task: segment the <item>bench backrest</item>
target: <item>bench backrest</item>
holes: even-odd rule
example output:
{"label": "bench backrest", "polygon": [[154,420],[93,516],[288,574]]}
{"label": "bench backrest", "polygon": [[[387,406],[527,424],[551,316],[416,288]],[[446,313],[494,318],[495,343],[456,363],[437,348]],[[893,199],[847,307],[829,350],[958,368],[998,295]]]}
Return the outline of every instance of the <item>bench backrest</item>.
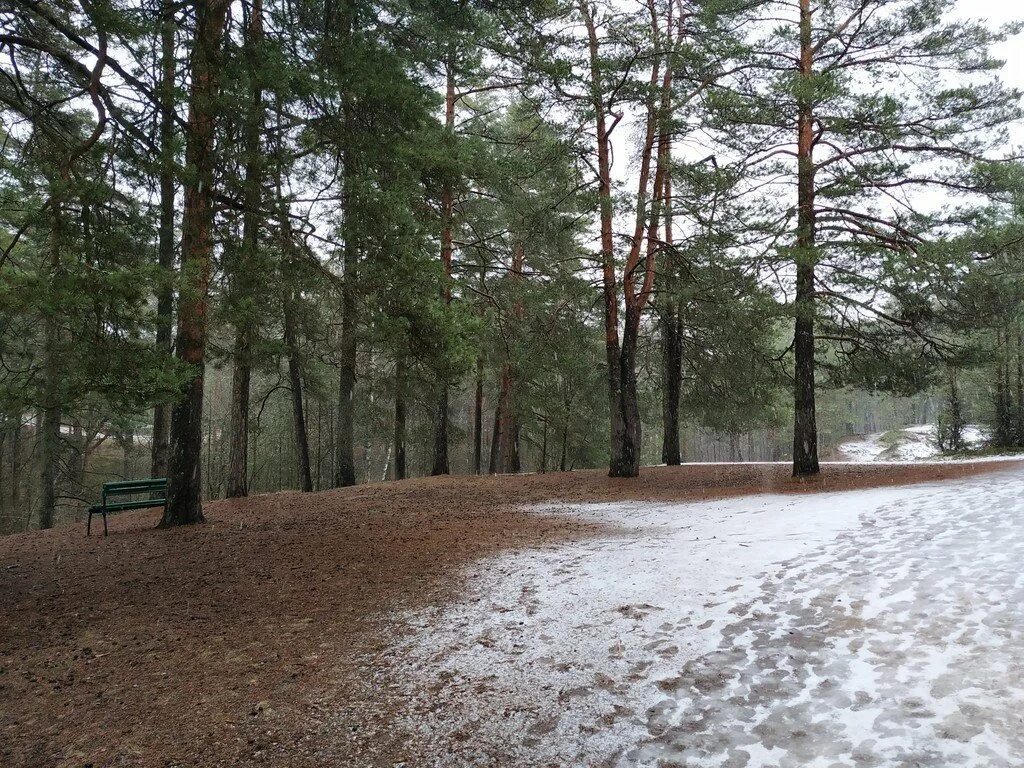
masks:
{"label": "bench backrest", "polygon": [[168,484],[166,478],[151,478],[139,480],[107,482],[103,486],[103,493],[104,501],[107,497],[118,496],[125,496],[141,494],[148,494],[166,497]]}

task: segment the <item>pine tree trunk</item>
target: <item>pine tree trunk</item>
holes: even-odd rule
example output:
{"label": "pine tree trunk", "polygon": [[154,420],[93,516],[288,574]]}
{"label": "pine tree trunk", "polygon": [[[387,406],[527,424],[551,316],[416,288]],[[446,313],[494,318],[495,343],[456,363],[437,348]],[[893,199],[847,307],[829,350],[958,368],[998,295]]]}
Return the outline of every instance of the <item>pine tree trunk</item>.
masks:
{"label": "pine tree trunk", "polygon": [[433,449],[433,460],[431,472],[432,476],[446,475],[450,473],[450,467],[448,453],[448,447],[449,441],[448,432],[450,420],[449,413],[449,388],[446,383],[442,383],[435,416],[434,442]]}
{"label": "pine tree trunk", "polygon": [[[364,430],[362,443],[363,477],[363,482],[370,482],[373,476],[371,471],[373,442],[370,430]],[[367,410],[372,413],[374,410],[374,399],[373,379],[369,379],[366,393],[368,402]],[[373,370],[372,352],[367,366],[369,370]]]}
{"label": "pine tree trunk", "polygon": [[[614,281],[610,292],[606,282],[606,352],[609,358],[609,372],[613,369],[612,360],[617,350],[617,376],[610,380],[613,443],[609,474],[613,477],[635,477],[639,474],[642,446],[642,425],[640,417],[636,368],[641,316],[653,283],[653,261],[659,216],[660,195],[664,184],[667,165],[665,157],[660,151],[653,186],[655,192],[650,212],[647,214],[643,198],[648,170],[641,168],[641,199],[638,203],[638,218],[634,245],[627,259],[623,282],[625,297],[625,321],[623,325],[621,347],[617,343],[617,328],[612,326],[617,317],[608,310],[608,296],[615,296]],[[648,217],[646,243],[645,286],[638,291],[634,272],[639,265],[640,235],[644,230],[643,222],[645,213]],[[644,166],[649,166],[655,126],[653,119],[649,119]],[[610,166],[606,170],[608,189],[610,189]],[[666,73],[665,85],[666,93],[670,83]],[[611,221],[602,227],[611,232]]]}
{"label": "pine tree trunk", "polygon": [[815,403],[815,372],[814,357],[815,353],[813,312],[814,290],[814,266],[809,264],[799,264],[797,270],[797,315],[795,326],[794,351],[795,355],[793,476],[798,477],[816,475],[819,471]]}
{"label": "pine tree trunk", "polygon": [[246,331],[239,330],[236,334],[233,355],[234,363],[233,367],[229,424],[229,444],[228,467],[226,481],[226,497],[231,498],[244,497],[248,495],[248,439],[249,426],[248,421],[251,384],[251,366],[249,362],[251,354],[251,345]]}
{"label": "pine tree trunk", "polygon": [[[798,100],[798,150],[797,265],[795,304],[794,362],[794,418],[793,477],[813,476],[819,473],[815,403],[815,343],[814,326],[816,289],[815,284],[815,170],[813,158],[813,115],[809,95],[803,95]],[[812,76],[811,16],[809,0],[800,0],[800,75],[808,82]]]}
{"label": "pine tree trunk", "polygon": [[663,394],[662,398],[663,426],[662,462],[669,466],[679,465],[681,461],[679,419],[682,367],[682,351],[681,336],[679,332],[678,313],[673,302],[669,302],[662,314],[661,333],[663,368]]}
{"label": "pine tree trunk", "polygon": [[316,400],[317,405],[316,428],[316,460],[315,489],[318,491],[322,490],[322,401],[318,396]]}
{"label": "pine tree trunk", "polygon": [[357,346],[355,331],[357,317],[356,298],[356,282],[357,278],[356,251],[354,244],[346,243],[344,249],[344,280],[342,290],[341,340],[339,350],[339,385],[336,445],[335,482],[336,487],[348,487],[356,484],[356,471],[354,453],[354,399],[356,376]]}
{"label": "pine tree trunk", "polygon": [[567,471],[568,441],[569,430],[568,429],[568,423],[563,426],[559,461],[559,471],[563,472]]}
{"label": "pine tree trunk", "polygon": [[[587,34],[589,55],[591,99],[595,117],[603,300],[610,422],[610,450],[609,475],[613,477],[636,477],[639,473],[641,454],[641,426],[637,391],[636,356],[641,317],[653,288],[654,276],[654,237],[657,231],[657,199],[664,182],[665,164],[659,159],[653,185],[655,206],[650,209],[648,197],[652,156],[659,130],[657,94],[661,92],[661,112],[667,119],[671,92],[671,66],[666,66],[661,76],[661,57],[657,58],[651,68],[650,85],[646,106],[646,132],[640,160],[635,228],[630,249],[624,261],[622,285],[625,313],[620,346],[618,316],[619,296],[617,284],[611,164],[611,142],[607,103],[603,89],[605,65],[600,56],[600,37],[591,6],[581,0],[578,6]],[[657,36],[657,20],[652,17],[652,35]],[[646,255],[641,255],[646,241]]]}
{"label": "pine tree trunk", "polygon": [[[442,290],[442,300],[446,306],[451,303],[452,297],[450,284],[452,271],[454,211],[454,191],[447,185],[442,189],[441,208],[442,229],[441,234]],[[449,448],[449,383],[442,380],[438,399],[434,440],[433,462],[431,474],[435,476],[450,473]],[[449,60],[446,71],[445,124],[448,134],[453,134],[455,127],[455,104],[456,98],[454,64]]]}
{"label": "pine tree trunk", "polygon": [[215,101],[219,93],[220,52],[229,1],[210,0],[197,6],[195,39],[191,59],[191,91],[186,136],[186,161],[193,173],[185,185],[182,231],[181,283],[176,351],[179,358],[193,369],[192,379],[185,384],[182,397],[172,410],[169,461],[169,498],[160,528],[203,522],[201,465],[203,392],[209,285],[213,251],[213,209]]}
{"label": "pine tree trunk", "polygon": [[596,114],[596,137],[598,160],[598,188],[606,365],[610,419],[610,444],[609,475],[629,477],[638,474],[639,463],[632,440],[637,428],[631,424],[627,430],[628,396],[623,394],[623,358],[620,350],[618,320],[618,291],[615,268],[611,165],[611,143],[607,125],[607,116],[600,88],[600,76],[599,45],[596,26],[586,3],[581,2],[579,6],[588,30],[593,98]]}
{"label": "pine tree trunk", "polygon": [[[61,357],[60,342],[61,328],[55,308],[50,308],[44,319],[43,397],[39,438],[40,466],[39,527],[47,530],[53,526],[56,512],[58,463],[60,459],[62,404],[60,375],[61,369]],[[50,273],[51,285],[55,285],[62,268],[61,243],[64,211],[59,192],[51,195],[52,226],[49,245]]]}
{"label": "pine tree trunk", "polygon": [[335,437],[336,431],[336,409],[332,409],[328,418],[328,442],[326,450],[326,454],[328,461],[327,476],[333,481],[335,475],[336,455],[336,441]]}
{"label": "pine tree trunk", "polygon": [[[60,458],[61,434],[60,436],[61,411],[59,406],[46,405],[42,411],[40,434],[40,468],[39,529],[49,529],[54,525],[57,500],[57,468]],[[46,382],[45,386],[47,403],[53,401],[55,393],[50,384],[55,374],[50,369],[46,373]]]}
{"label": "pine tree trunk", "polygon": [[345,246],[345,264],[346,268],[342,292],[342,334],[339,349],[339,391],[338,398],[335,464],[335,486],[344,487],[356,485],[356,474],[354,452],[354,391],[355,387],[357,347],[355,336],[356,310],[355,305],[355,286],[356,274],[354,247]]}
{"label": "pine tree trunk", "polygon": [[545,415],[542,438],[541,457],[539,470],[542,474],[546,473],[547,469],[548,437],[549,422]]}
{"label": "pine tree trunk", "polygon": [[1024,447],[1024,333],[1018,327],[1017,332],[1017,407],[1015,411],[1017,415],[1017,434],[1014,443],[1014,447]]}
{"label": "pine tree trunk", "polygon": [[484,356],[478,355],[476,363],[476,384],[474,401],[473,424],[474,455],[473,462],[474,474],[480,475],[482,471],[482,438],[483,416],[484,372]]}
{"label": "pine tree trunk", "polygon": [[[336,487],[348,487],[356,484],[356,471],[354,451],[354,414],[358,348],[356,334],[358,315],[358,252],[352,220],[350,197],[353,193],[355,171],[351,154],[346,148],[343,157],[343,223],[344,231],[341,327],[338,368],[339,384],[334,481]],[[345,98],[342,115],[347,127],[354,124],[353,107],[349,98]],[[345,12],[343,23],[345,36],[350,33],[351,16]]]}
{"label": "pine tree trunk", "polygon": [[520,424],[517,418],[514,423],[513,431],[511,437],[511,450],[509,466],[511,473],[519,473],[522,469],[520,443]]}
{"label": "pine tree trunk", "polygon": [[488,470],[489,474],[496,474],[498,470],[500,450],[499,446],[500,426],[501,413],[500,408],[500,393],[499,395],[499,404],[495,407],[494,416],[492,423],[491,438],[489,449],[489,459]]}
{"label": "pine tree trunk", "polygon": [[[175,214],[174,133],[175,110],[174,97],[174,82],[176,73],[174,3],[166,0],[161,5],[161,80],[159,94],[160,123],[159,130],[160,151],[158,257],[160,280],[157,291],[156,324],[156,347],[162,354],[173,355],[173,291],[171,275],[174,267],[174,222]],[[165,477],[167,473],[171,405],[159,403],[154,407],[151,449],[151,477]]]}
{"label": "pine tree trunk", "polygon": [[304,493],[313,491],[308,440],[303,401],[303,394],[300,355],[295,326],[293,297],[287,297],[283,303],[285,345],[287,350],[289,379],[291,393],[293,420],[293,430],[295,442],[299,487]]}
{"label": "pine tree trunk", "polygon": [[300,490],[304,492],[311,492],[313,488],[308,440],[304,410],[301,375],[299,362],[294,353],[289,352],[289,375],[292,391],[291,395],[293,410],[293,429],[295,441],[298,477]]}
{"label": "pine tree trunk", "polygon": [[562,384],[564,409],[562,427],[561,445],[559,463],[559,471],[563,472],[567,471],[568,445],[569,441],[569,426],[572,414],[571,409],[571,397],[565,382],[563,379]]}
{"label": "pine tree trunk", "polygon": [[3,514],[5,507],[5,500],[7,486],[4,481],[4,476],[6,471],[9,427],[5,419],[3,427],[0,431],[0,533],[8,533],[6,525],[2,522],[6,516]]}
{"label": "pine tree trunk", "polygon": [[636,477],[640,470],[642,429],[640,420],[636,372],[636,352],[638,337],[638,319],[631,316],[638,310],[627,303],[626,318],[621,348],[618,353],[617,375],[613,380],[610,376],[611,405],[613,412],[613,445],[609,474],[613,477]]}
{"label": "pine tree trunk", "polygon": [[519,431],[517,393],[517,383],[518,375],[514,365],[512,353],[524,314],[523,303],[518,293],[521,289],[525,266],[525,249],[521,240],[517,240],[513,247],[511,267],[509,277],[512,283],[513,305],[511,313],[511,331],[505,341],[496,414],[496,428],[492,450],[492,462],[491,471],[506,474],[520,471]]}
{"label": "pine tree trunk", "polygon": [[[344,91],[340,94],[342,103],[342,134],[341,151],[342,177],[341,202],[343,243],[342,258],[343,274],[341,292],[341,333],[338,350],[338,395],[336,416],[331,425],[331,451],[333,483],[336,488],[356,485],[356,473],[354,451],[354,400],[357,366],[358,279],[359,254],[353,218],[353,201],[356,172],[353,155],[349,150],[350,135],[355,125],[351,94]],[[321,54],[323,65],[343,80],[346,75],[343,43],[351,39],[354,21],[352,5],[344,0],[326,0],[324,7],[325,34]]]}
{"label": "pine tree trunk", "polygon": [[20,501],[21,481],[21,460],[22,414],[19,410],[14,412],[14,429],[11,442],[10,475],[10,501],[13,513],[17,513],[17,507]]}
{"label": "pine tree trunk", "polygon": [[394,425],[394,480],[403,480],[407,477],[406,450],[407,417],[406,394],[406,364],[404,350],[399,355],[396,361],[396,379]]}
{"label": "pine tree trunk", "polygon": [[226,491],[228,498],[247,496],[248,492],[248,446],[252,356],[252,350],[255,333],[254,302],[263,199],[264,165],[261,137],[265,126],[264,94],[259,74],[261,51],[264,37],[262,0],[253,0],[244,42],[245,58],[254,84],[248,113],[245,117],[244,142],[245,159],[244,178],[244,206],[240,257],[231,277],[235,301],[242,310],[238,318],[233,356],[233,369],[229,434],[230,439]]}
{"label": "pine tree trunk", "polygon": [[205,425],[206,432],[204,442],[205,471],[201,474],[206,483],[205,497],[208,498],[213,498],[212,466],[213,448],[213,425],[214,421],[213,417],[212,408],[204,409],[203,418]]}
{"label": "pine tree trunk", "polygon": [[276,449],[277,459],[275,463],[277,468],[276,477],[276,486],[275,490],[279,491],[284,489],[284,484],[283,471],[284,463],[283,458],[284,450],[282,432],[277,432]]}
{"label": "pine tree trunk", "polygon": [[663,432],[662,463],[672,466],[681,464],[679,417],[682,370],[682,337],[679,312],[676,295],[677,281],[677,265],[673,248],[674,242],[671,183],[669,171],[670,157],[669,138],[667,134],[662,134],[659,146],[659,159],[665,169],[663,185],[664,239],[666,250],[662,272],[661,306],[662,399]]}
{"label": "pine tree trunk", "polygon": [[635,373],[630,374],[624,363],[620,369],[617,383],[610,376],[609,385],[612,392],[610,403],[615,412],[612,418],[612,452],[609,470],[609,477],[635,477],[639,474],[641,427],[639,420]]}
{"label": "pine tree trunk", "polygon": [[518,443],[517,438],[518,430],[515,401],[515,381],[511,363],[506,359],[502,366],[499,392],[495,415],[494,431],[492,437],[490,472],[506,474],[518,471]]}
{"label": "pine tree trunk", "polygon": [[997,329],[996,336],[997,356],[998,362],[996,372],[996,425],[994,438],[997,445],[1004,447],[1014,447],[1015,443],[1013,404],[1013,395],[1011,390],[1009,373],[1011,354],[1010,330]]}

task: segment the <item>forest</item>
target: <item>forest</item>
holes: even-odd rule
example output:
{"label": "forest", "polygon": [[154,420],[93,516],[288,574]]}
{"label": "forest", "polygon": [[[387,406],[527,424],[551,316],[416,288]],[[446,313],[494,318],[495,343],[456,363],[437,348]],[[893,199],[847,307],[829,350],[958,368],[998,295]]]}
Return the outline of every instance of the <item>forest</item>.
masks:
{"label": "forest", "polygon": [[11,0],[0,11],[0,528],[16,531],[79,520],[105,480],[167,476],[170,490],[162,528],[203,521],[203,501],[287,489],[310,491],[428,475],[544,472],[606,467],[611,477],[636,478],[643,466],[691,461],[790,461],[794,477],[815,477],[842,437],[909,424],[937,422],[944,451],[961,453],[967,424],[985,424],[992,449],[1024,448],[1024,167],[1013,141],[1022,116],[1021,93],[1003,82],[1003,63],[992,50],[1023,29],[960,16],[952,0],[74,0]]}

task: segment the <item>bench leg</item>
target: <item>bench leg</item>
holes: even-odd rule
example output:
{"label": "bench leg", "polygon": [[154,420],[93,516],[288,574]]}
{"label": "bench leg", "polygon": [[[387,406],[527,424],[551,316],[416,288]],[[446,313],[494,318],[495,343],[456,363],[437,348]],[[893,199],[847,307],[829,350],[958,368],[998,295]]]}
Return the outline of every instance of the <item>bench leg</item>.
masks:
{"label": "bench leg", "polygon": [[93,515],[92,511],[89,511],[88,515],[87,530],[87,536],[91,536],[91,519]]}
{"label": "bench leg", "polygon": [[107,537],[108,533],[107,528],[107,513],[105,509],[104,509],[103,513],[104,533],[104,537]]}

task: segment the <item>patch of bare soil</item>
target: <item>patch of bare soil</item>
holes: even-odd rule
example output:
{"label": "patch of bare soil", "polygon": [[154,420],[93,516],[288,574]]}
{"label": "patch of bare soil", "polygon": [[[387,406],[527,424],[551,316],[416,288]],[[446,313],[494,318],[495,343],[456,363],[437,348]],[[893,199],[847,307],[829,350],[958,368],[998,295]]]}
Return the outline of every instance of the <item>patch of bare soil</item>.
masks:
{"label": "patch of bare soil", "polygon": [[[84,525],[4,537],[0,546],[0,766],[77,766],[392,765],[401,761],[406,734],[395,729],[387,742],[378,738],[389,718],[388,702],[403,695],[389,682],[387,653],[392,637],[407,631],[400,616],[405,609],[442,602],[458,592],[460,566],[501,550],[551,544],[600,533],[597,524],[523,509],[531,503],[630,500],[692,500],[760,492],[817,492],[956,478],[1020,465],[981,462],[932,465],[829,465],[814,482],[793,482],[784,465],[738,464],[645,469],[638,480],[609,479],[600,470],[512,477],[429,478],[308,494],[282,493],[206,505],[207,525],[167,531],[154,531],[155,513],[128,513],[112,519],[110,538],[84,536]],[[360,737],[361,724],[353,721],[347,734],[320,726],[347,708],[376,717],[373,743]],[[336,702],[336,712],[324,711],[324,702]]]}

